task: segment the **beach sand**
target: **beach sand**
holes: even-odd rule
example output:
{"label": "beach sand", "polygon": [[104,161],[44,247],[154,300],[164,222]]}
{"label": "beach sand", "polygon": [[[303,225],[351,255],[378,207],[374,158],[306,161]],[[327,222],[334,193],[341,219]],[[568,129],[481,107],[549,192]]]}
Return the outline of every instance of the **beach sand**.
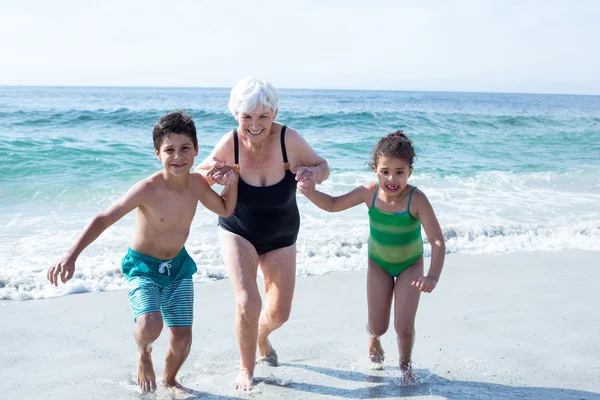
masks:
{"label": "beach sand", "polygon": [[[417,334],[414,353],[414,366],[421,383],[416,386],[399,386],[398,354],[393,326],[382,339],[387,358],[385,371],[371,371],[367,362],[365,271],[350,272],[298,278],[293,311],[289,322],[272,335],[272,342],[279,355],[281,367],[258,366],[256,371],[257,385],[252,393],[233,392],[230,385],[237,373],[238,354],[233,329],[234,300],[229,280],[196,284],[194,339],[190,356],[180,372],[180,380],[189,393],[172,394],[161,388],[157,394],[140,395],[135,384],[135,347],[132,335],[133,324],[125,291],[80,294],[45,300],[0,302],[3,320],[0,330],[0,399],[72,399],[191,398],[214,399],[248,398],[275,399],[366,399],[370,398],[455,399],[600,399],[600,289],[600,253],[579,251],[561,253],[518,253],[506,255],[449,255],[439,286],[432,294],[422,296],[417,319]],[[157,374],[162,374],[167,337],[164,331],[154,347],[153,357]]]}

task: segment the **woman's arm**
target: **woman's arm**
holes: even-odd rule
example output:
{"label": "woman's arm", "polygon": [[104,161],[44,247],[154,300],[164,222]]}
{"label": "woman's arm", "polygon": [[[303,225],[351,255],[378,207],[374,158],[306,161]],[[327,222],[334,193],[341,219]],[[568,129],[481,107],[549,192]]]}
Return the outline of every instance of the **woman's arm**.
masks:
{"label": "woman's arm", "polygon": [[299,133],[295,129],[288,128],[285,137],[287,149],[293,149],[295,159],[297,167],[296,176],[296,181],[303,182],[310,179],[314,179],[315,183],[320,184],[328,178],[330,171],[326,160],[318,155]]}

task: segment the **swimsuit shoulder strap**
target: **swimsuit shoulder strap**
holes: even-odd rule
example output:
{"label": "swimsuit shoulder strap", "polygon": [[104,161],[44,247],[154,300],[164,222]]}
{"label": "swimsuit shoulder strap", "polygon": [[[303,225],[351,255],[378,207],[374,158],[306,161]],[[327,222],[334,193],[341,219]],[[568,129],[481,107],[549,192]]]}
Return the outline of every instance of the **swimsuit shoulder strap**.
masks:
{"label": "swimsuit shoulder strap", "polygon": [[374,207],[374,205],[377,195],[378,191],[378,187],[379,187],[378,183],[376,183],[375,191],[373,196],[372,201],[371,207]]}
{"label": "swimsuit shoulder strap", "polygon": [[290,163],[288,162],[287,153],[285,145],[285,134],[287,126],[283,125],[281,131],[280,139],[281,141],[281,146],[284,164],[284,170],[289,170],[290,168]]}
{"label": "swimsuit shoulder strap", "polygon": [[233,129],[234,145],[234,167],[235,167],[238,172],[239,170],[239,151],[238,136],[237,129]]}
{"label": "swimsuit shoulder strap", "polygon": [[415,186],[414,185],[409,194],[407,210],[410,215],[410,207],[413,193],[417,187]]}

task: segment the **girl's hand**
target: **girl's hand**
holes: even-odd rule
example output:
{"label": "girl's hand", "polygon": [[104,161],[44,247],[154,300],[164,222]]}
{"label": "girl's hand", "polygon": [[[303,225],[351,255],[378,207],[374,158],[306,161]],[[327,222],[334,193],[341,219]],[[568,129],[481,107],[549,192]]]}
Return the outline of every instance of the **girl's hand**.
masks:
{"label": "girl's hand", "polygon": [[314,191],[316,186],[316,174],[313,168],[309,167],[299,167],[296,174],[296,179],[298,182],[297,187],[302,194],[308,194]]}
{"label": "girl's hand", "polygon": [[422,291],[420,292],[431,293],[437,285],[438,279],[431,276],[425,276],[413,281],[411,285]]}

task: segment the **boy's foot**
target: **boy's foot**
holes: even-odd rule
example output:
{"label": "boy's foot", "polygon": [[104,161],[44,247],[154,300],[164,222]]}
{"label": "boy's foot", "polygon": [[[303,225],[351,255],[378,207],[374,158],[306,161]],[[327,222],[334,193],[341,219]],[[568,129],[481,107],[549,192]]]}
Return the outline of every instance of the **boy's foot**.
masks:
{"label": "boy's foot", "polygon": [[162,380],[162,384],[167,388],[177,388],[181,389],[184,387],[174,379],[168,379],[163,377]]}
{"label": "boy's foot", "polygon": [[239,373],[236,379],[233,383],[234,390],[241,390],[248,391],[252,390],[253,386],[253,376],[248,370],[244,369],[240,369]]}
{"label": "boy's foot", "polygon": [[151,349],[143,352],[138,350],[137,371],[137,378],[138,384],[141,389],[143,393],[152,392],[156,391],[156,380],[152,362],[151,357]]}
{"label": "boy's foot", "polygon": [[400,365],[401,379],[401,383],[404,385],[413,385],[418,383],[418,380],[412,369],[412,367],[409,362],[408,364],[401,363]]}
{"label": "boy's foot", "polygon": [[163,377],[162,382],[163,386],[177,396],[185,396],[189,394],[190,394],[190,390],[182,385],[174,379],[167,379]]}
{"label": "boy's foot", "polygon": [[383,364],[385,360],[384,351],[381,345],[379,337],[373,336],[369,338],[368,353],[369,351],[369,359],[372,363],[377,364]]}

